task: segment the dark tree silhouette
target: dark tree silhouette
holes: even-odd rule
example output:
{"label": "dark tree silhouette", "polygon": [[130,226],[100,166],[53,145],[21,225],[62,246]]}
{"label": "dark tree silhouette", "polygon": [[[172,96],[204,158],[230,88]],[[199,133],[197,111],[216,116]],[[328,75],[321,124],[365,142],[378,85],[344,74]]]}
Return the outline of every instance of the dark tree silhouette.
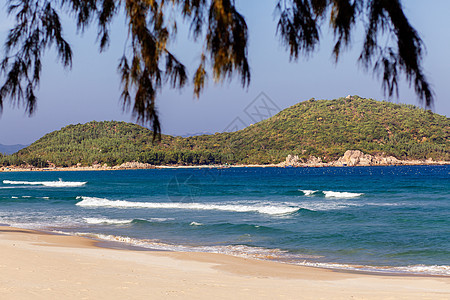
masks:
{"label": "dark tree silhouette", "polygon": [[[0,63],[0,74],[2,82],[0,89],[0,110],[6,98],[16,104],[25,104],[27,113],[32,114],[36,104],[35,91],[39,84],[42,67],[42,58],[47,48],[55,48],[64,67],[71,68],[72,52],[70,45],[64,38],[60,15],[66,14],[74,18],[81,33],[91,23],[97,26],[99,47],[102,52],[108,47],[111,21],[119,14],[125,15],[128,25],[127,46],[118,66],[123,86],[122,93],[124,108],[130,106],[138,121],[151,124],[155,134],[160,135],[160,124],[155,106],[156,97],[165,83],[174,88],[180,88],[186,85],[188,78],[186,68],[169,50],[168,43],[177,33],[176,16],[180,15],[190,23],[190,32],[194,41],[204,42],[199,65],[192,78],[195,96],[199,96],[210,72],[215,81],[222,81],[238,74],[243,87],[248,86],[251,77],[248,59],[248,29],[244,17],[236,10],[235,0],[7,0],[7,13],[16,17],[14,27],[10,30],[5,42],[5,52]],[[408,82],[413,85],[420,100],[428,107],[433,103],[433,93],[423,73],[421,64],[424,50],[423,42],[404,14],[400,0],[276,0],[274,4],[278,23],[277,32],[282,43],[290,53],[291,60],[296,60],[302,55],[312,54],[320,42],[320,28],[329,25],[333,30],[336,41],[332,51],[337,62],[342,51],[351,45],[352,32],[357,23],[366,24],[363,48],[359,61],[363,67],[381,75],[383,86],[389,97],[398,92],[399,75],[404,74]],[[382,37],[383,43],[377,41]]]}

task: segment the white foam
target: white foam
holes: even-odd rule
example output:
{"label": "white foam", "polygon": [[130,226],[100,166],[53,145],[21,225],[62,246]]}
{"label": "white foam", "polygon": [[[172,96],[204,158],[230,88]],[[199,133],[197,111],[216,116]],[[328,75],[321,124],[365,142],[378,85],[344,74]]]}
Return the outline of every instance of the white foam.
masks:
{"label": "white foam", "polygon": [[300,204],[302,208],[309,210],[316,211],[327,211],[344,209],[350,207],[358,207],[363,205],[359,203],[348,202],[348,201],[344,202],[336,200],[337,201],[331,201],[327,200],[327,201],[304,202]]}
{"label": "white foam", "polygon": [[450,266],[446,265],[434,265],[430,266],[422,265],[410,265],[412,266],[400,267],[395,267],[392,269],[397,270],[403,272],[411,272],[415,274],[423,274],[444,275],[450,275]]}
{"label": "white foam", "polygon": [[324,193],[325,197],[336,198],[352,198],[359,197],[364,194],[363,193],[359,193],[343,192],[327,191],[323,191],[323,195]]}
{"label": "white foam", "polygon": [[[82,233],[78,232],[73,234],[79,236],[115,242],[124,243],[129,245],[152,249],[159,250],[190,252],[198,252],[219,253],[236,256],[243,257],[261,259],[273,259],[284,256],[292,256],[287,251],[279,249],[270,249],[259,247],[254,247],[242,245],[209,246],[192,246],[163,243],[158,240],[138,239],[125,236],[108,235],[92,233]],[[318,256],[302,255],[296,255],[303,259],[309,258],[307,259],[319,258]],[[57,232],[61,233],[68,234],[63,232]]]}
{"label": "white foam", "polygon": [[301,208],[282,205],[249,205],[227,204],[214,204],[194,203],[162,202],[158,203],[148,202],[133,202],[121,200],[111,200],[93,197],[81,197],[77,197],[77,199],[83,199],[75,205],[85,207],[102,207],[125,208],[138,208],[161,209],[178,209],[201,210],[213,210],[239,212],[257,212],[263,214],[276,215],[280,215],[292,213],[297,211]]}
{"label": "white foam", "polygon": [[20,228],[28,229],[47,230],[50,228],[56,228],[61,227],[65,228],[78,227],[81,225],[80,220],[69,216],[50,216],[43,213],[39,213],[40,217],[39,218],[35,217],[38,215],[34,214],[30,215],[29,213],[25,212],[24,213],[12,216],[2,217],[0,219],[0,223],[8,224],[13,227]]}
{"label": "white foam", "polygon": [[205,224],[201,223],[193,221],[193,222],[190,223],[190,226],[201,226]]}
{"label": "white foam", "polygon": [[446,265],[433,265],[429,266],[423,265],[399,266],[400,267],[386,266],[380,266],[358,265],[345,264],[331,263],[324,263],[316,262],[305,261],[297,263],[297,264],[306,266],[333,269],[347,270],[367,272],[384,273],[394,273],[396,274],[403,273],[427,275],[439,275],[450,276],[450,266]]}
{"label": "white foam", "polygon": [[93,225],[100,224],[108,224],[112,225],[117,224],[117,225],[124,224],[128,224],[132,222],[133,221],[132,219],[124,220],[115,219],[99,218],[82,218],[84,219],[86,223],[91,224],[95,224]]}
{"label": "white foam", "polygon": [[299,190],[302,191],[305,195],[306,196],[310,196],[316,193],[317,192],[319,191],[316,190]]}
{"label": "white foam", "polygon": [[313,260],[322,259],[322,256],[302,254],[293,254],[281,249],[271,249],[260,247],[254,247],[242,245],[206,246],[190,246],[164,243],[158,240],[142,239],[138,239],[125,236],[108,235],[104,234],[75,232],[71,233],[60,231],[52,231],[61,234],[66,234],[108,241],[123,243],[130,245],[151,249],[185,252],[199,252],[218,253],[235,256],[249,258],[265,260],[273,260],[287,263],[320,268],[347,270],[379,273],[410,274],[431,275],[450,276],[450,265],[420,265],[400,266],[396,267],[392,266],[381,266],[357,265],[336,263],[314,262]]}
{"label": "white foam", "polygon": [[450,276],[450,266],[444,265],[436,265],[430,266],[422,265],[402,266],[398,267],[388,266],[379,266],[359,265],[332,263],[326,263],[310,261],[321,258],[321,256],[295,254],[291,254],[284,250],[278,249],[270,249],[259,247],[253,247],[242,245],[210,246],[194,246],[178,245],[163,243],[157,240],[144,240],[121,236],[87,233],[75,233],[75,235],[97,239],[123,243],[135,246],[159,250],[198,252],[203,252],[218,253],[241,257],[266,260],[284,261],[295,264],[319,268],[334,269],[381,273],[405,274],[439,275]]}
{"label": "white foam", "polygon": [[71,182],[67,181],[67,182],[61,180],[57,181],[19,181],[3,180],[4,185],[5,184],[24,185],[40,185],[50,187],[76,187],[83,186],[88,182]]}
{"label": "white foam", "polygon": [[13,199],[18,199],[18,197],[14,196],[10,197]]}
{"label": "white foam", "polygon": [[163,222],[167,221],[176,220],[173,218],[151,218],[146,220],[142,219],[142,220],[146,221],[155,222]]}
{"label": "white foam", "polygon": [[118,219],[98,218],[83,218],[86,223],[91,224],[127,224],[131,223],[135,220],[139,221],[154,222],[163,222],[171,220],[175,220],[172,218],[160,218],[140,219],[141,218],[135,219]]}

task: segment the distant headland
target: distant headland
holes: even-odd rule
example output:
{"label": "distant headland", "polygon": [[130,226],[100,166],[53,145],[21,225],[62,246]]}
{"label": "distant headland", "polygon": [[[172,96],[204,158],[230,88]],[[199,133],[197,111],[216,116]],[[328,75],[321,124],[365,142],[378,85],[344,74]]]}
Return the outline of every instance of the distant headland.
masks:
{"label": "distant headland", "polygon": [[46,135],[29,146],[13,154],[0,156],[0,163],[4,170],[109,169],[133,169],[161,167],[194,167],[263,166],[296,167],[396,165],[425,164],[446,164],[450,159],[450,118],[413,106],[352,96],[333,100],[318,100],[312,99],[298,103],[265,120],[238,131],[186,137],[163,135],[160,141],[153,141],[153,133],[148,129],[132,123],[112,121],[98,122],[94,121],[84,124],[70,125]]}

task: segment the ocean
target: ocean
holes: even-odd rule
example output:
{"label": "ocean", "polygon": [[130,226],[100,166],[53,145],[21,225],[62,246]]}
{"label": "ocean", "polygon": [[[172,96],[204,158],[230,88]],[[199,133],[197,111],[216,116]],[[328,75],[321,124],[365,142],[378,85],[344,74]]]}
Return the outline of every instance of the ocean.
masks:
{"label": "ocean", "polygon": [[450,166],[393,166],[389,167],[295,168],[156,169],[146,170],[51,172],[0,172],[0,223],[22,228],[27,228],[87,237],[126,247],[161,250],[211,252],[316,267],[373,272],[450,276]]}

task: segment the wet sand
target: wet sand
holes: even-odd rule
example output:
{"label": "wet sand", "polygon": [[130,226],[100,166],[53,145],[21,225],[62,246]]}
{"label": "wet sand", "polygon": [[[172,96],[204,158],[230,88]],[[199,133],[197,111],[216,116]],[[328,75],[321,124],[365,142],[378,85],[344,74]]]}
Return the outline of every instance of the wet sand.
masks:
{"label": "wet sand", "polygon": [[450,299],[450,277],[382,275],[344,272],[290,265],[280,263],[240,258],[219,254],[152,251],[140,251],[99,247],[96,241],[79,237],[50,234],[36,231],[0,226],[0,299],[7,299]]}

